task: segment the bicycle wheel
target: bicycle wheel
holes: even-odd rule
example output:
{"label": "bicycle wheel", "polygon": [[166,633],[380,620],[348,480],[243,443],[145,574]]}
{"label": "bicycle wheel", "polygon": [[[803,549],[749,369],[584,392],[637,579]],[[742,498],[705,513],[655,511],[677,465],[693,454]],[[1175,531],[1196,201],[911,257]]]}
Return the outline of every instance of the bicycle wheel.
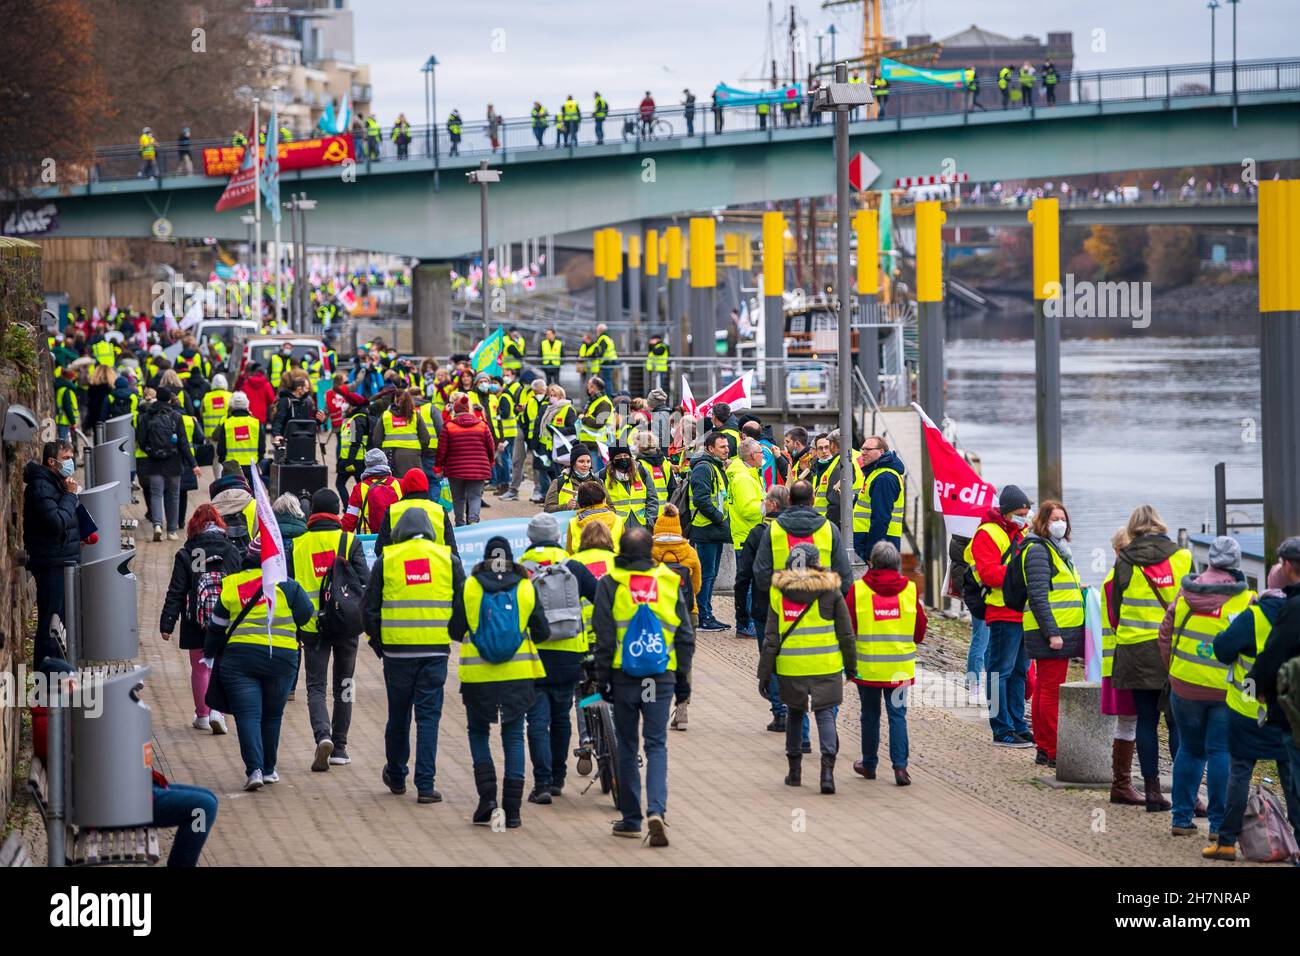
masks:
{"label": "bicycle wheel", "polygon": [[661,139],[671,138],[672,133],[672,126],[667,120],[661,119],[657,119],[652,125],[651,133],[652,138]]}
{"label": "bicycle wheel", "polygon": [[600,745],[597,751],[600,756],[600,784],[602,792],[611,794],[615,808],[619,808],[619,785],[617,763],[618,758],[616,737],[613,723],[611,707],[607,704],[601,704],[599,712],[599,723]]}

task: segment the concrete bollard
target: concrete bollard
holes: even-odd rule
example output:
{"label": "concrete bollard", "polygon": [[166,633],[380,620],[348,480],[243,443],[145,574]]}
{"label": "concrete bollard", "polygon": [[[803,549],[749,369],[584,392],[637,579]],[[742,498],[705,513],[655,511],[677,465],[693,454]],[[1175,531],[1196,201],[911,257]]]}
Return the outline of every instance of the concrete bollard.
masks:
{"label": "concrete bollard", "polygon": [[736,573],[736,557],[735,550],[728,543],[724,543],[719,564],[718,572],[714,585],[714,592],[734,593]]}
{"label": "concrete bollard", "polygon": [[1111,759],[1116,720],[1115,716],[1102,714],[1100,710],[1101,682],[1069,682],[1060,687],[1056,778],[1061,783],[1110,786],[1112,773]]}

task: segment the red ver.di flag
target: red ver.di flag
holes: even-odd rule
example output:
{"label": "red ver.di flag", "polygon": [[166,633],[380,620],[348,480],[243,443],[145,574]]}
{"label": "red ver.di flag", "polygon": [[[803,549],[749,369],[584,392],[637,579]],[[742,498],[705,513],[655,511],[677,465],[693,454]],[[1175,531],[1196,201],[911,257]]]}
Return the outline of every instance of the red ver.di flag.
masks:
{"label": "red ver.di flag", "polygon": [[948,534],[970,538],[974,535],[984,514],[999,502],[995,487],[977,475],[956,449],[943,438],[941,431],[918,404],[913,404],[921,419],[934,482],[933,508],[942,513]]}
{"label": "red ver.di flag", "polygon": [[258,468],[254,466],[251,470],[259,530],[258,535],[260,547],[263,592],[269,603],[267,626],[269,639],[274,618],[277,591],[276,585],[288,579],[287,565],[282,537],[269,497]]}

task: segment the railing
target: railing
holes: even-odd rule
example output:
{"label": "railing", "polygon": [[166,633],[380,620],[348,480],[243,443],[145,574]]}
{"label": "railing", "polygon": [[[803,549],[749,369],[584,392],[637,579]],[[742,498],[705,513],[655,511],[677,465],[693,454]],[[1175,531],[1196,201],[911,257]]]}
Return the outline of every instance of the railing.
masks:
{"label": "railing", "polygon": [[[694,138],[704,145],[712,138],[759,131],[774,139],[793,129],[822,124],[822,115],[809,112],[807,99],[787,114],[774,105],[769,116],[760,116],[753,107],[728,106],[715,111],[708,96],[701,96],[691,112],[680,105],[656,106],[652,123],[642,122],[637,109],[611,111],[601,125],[604,144],[621,143],[639,147],[648,142]],[[1078,71],[1060,74],[1056,105],[1091,104],[1102,110],[1109,103],[1176,99],[1233,92],[1233,65],[1220,63],[1153,67],[1104,71]],[[597,122],[584,112],[573,135],[557,135],[554,110],[549,110],[539,141],[530,116],[502,119],[494,146],[487,121],[464,121],[456,154],[462,156],[508,156],[511,152],[565,151],[569,153],[597,144]],[[972,113],[963,92],[897,84],[890,92],[881,123],[899,125],[914,117]],[[1300,89],[1300,57],[1291,59],[1239,62],[1234,73],[1237,94]],[[98,148],[92,164],[73,160],[60,165],[96,182],[137,178],[142,166],[137,145]],[[408,159],[450,158],[453,145],[445,125],[412,127]],[[358,161],[400,161],[390,125],[377,143],[368,143],[363,133],[357,132]],[[176,142],[159,142],[157,149],[160,176],[176,175],[178,159]],[[986,74],[980,77],[980,104],[989,112],[1001,112],[995,78]],[[1008,109],[1007,113],[1026,112],[1032,116],[1049,115],[1053,107],[1044,104],[1040,76],[1032,107],[1024,104]],[[203,146],[229,145],[229,138],[191,141],[191,149],[198,164]],[[860,112],[850,118],[860,124],[875,123]]]}

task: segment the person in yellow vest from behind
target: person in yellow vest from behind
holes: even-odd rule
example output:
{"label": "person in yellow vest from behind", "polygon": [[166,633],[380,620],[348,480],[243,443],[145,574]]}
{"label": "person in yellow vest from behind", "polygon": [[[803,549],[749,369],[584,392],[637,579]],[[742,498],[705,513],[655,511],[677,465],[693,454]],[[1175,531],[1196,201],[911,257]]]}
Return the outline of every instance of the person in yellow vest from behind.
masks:
{"label": "person in yellow vest from behind", "polygon": [[410,720],[413,711],[416,725],[415,785],[419,804],[441,803],[441,795],[435,788],[438,732],[449,659],[453,619],[465,581],[461,563],[448,547],[436,544],[427,512],[414,508],[405,513],[394,529],[394,540],[374,562],[365,594],[363,621],[371,648],[382,658],[388,708],[382,781],[394,795],[405,794],[410,757]]}
{"label": "person in yellow vest from behind", "polygon": [[[347,747],[352,710],[352,686],[355,669],[359,635],[324,635],[319,628],[320,593],[323,580],[334,565],[339,550],[344,547],[346,559],[363,582],[370,577],[364,551],[355,534],[343,532],[340,521],[341,503],[334,489],[322,488],[313,492],[306,532],[286,542],[286,559],[292,575],[309,597],[316,613],[308,624],[301,628],[306,675],[308,709],[315,745],[311,770],[324,773],[332,765],[346,765],[351,762]],[[327,687],[332,687],[333,703],[332,716],[327,703]],[[333,680],[328,681],[331,655],[333,659]]]}
{"label": "person in yellow vest from behind", "polygon": [[[1132,787],[1132,765],[1136,743],[1136,711],[1133,705],[1131,692],[1118,692],[1113,687],[1112,672],[1116,641],[1108,607],[1113,603],[1114,566],[1105,577],[1100,593],[1101,619],[1102,674],[1100,710],[1103,715],[1116,716],[1116,727],[1112,744],[1112,783],[1109,801],[1114,804],[1136,806],[1144,806],[1145,798]],[[1113,554],[1117,557],[1130,540],[1126,528],[1120,527],[1112,536],[1110,541]]]}
{"label": "person in yellow vest from behind", "polygon": [[308,624],[313,614],[312,602],[299,584],[291,578],[275,585],[276,592],[272,618],[268,621],[271,608],[264,591],[261,563],[261,536],[252,539],[242,570],[223,578],[219,598],[205,637],[203,662],[210,668],[219,654],[222,662],[216,679],[230,704],[227,716],[234,716],[246,774],[245,791],[255,791],[280,781],[277,770],[279,737],[286,700],[299,668],[298,629]]}
{"label": "person in yellow vest from behind", "polygon": [[434,532],[435,543],[447,546],[455,553],[459,554],[454,535],[454,522],[450,513],[438,501],[432,500],[430,486],[424,472],[417,468],[411,468],[400,479],[401,497],[386,509],[378,533],[375,545],[375,553],[379,554],[393,539],[393,531],[403,514],[414,508],[425,512],[428,516]]}
{"label": "person in yellow vest from behind", "polygon": [[[1131,691],[1136,714],[1136,748],[1144,784],[1144,796],[1147,812],[1169,811],[1171,804],[1162,794],[1159,773],[1157,727],[1161,715],[1160,698],[1170,674],[1158,647],[1160,625],[1177,595],[1180,582],[1192,570],[1192,555],[1168,538],[1168,528],[1154,507],[1142,504],[1131,514],[1125,527],[1130,540],[1117,554],[1112,585],[1112,600],[1107,603],[1108,620],[1115,633],[1115,651],[1112,663],[1112,688]],[[1171,739],[1180,736],[1171,726]]]}
{"label": "person in yellow vest from behind", "polygon": [[546,676],[536,646],[549,639],[550,631],[545,613],[524,566],[515,562],[508,540],[495,535],[486,542],[483,561],[476,565],[457,595],[449,632],[452,639],[461,643],[458,668],[474,774],[479,801],[471,819],[474,825],[492,826],[497,805],[497,776],[490,745],[491,724],[500,722],[504,760],[501,804],[506,828],[518,828],[525,781],[525,715],[535,703],[536,681]]}
{"label": "person in yellow vest from behind", "polygon": [[1209,833],[1217,837],[1226,806],[1229,769],[1227,692],[1232,669],[1214,655],[1214,640],[1238,615],[1247,614],[1256,593],[1248,587],[1240,569],[1241,549],[1236,539],[1226,536],[1215,537],[1208,551],[1208,567],[1198,575],[1185,574],[1179,591],[1160,624],[1158,643],[1169,674],[1171,708],[1178,731],[1178,746],[1173,761],[1171,835],[1197,835],[1194,817],[1203,778],[1207,785]]}
{"label": "person in yellow vest from behind", "polygon": [[[681,579],[686,608],[696,623],[698,617],[695,605],[695,597],[702,583],[702,568],[698,554],[682,533],[681,516],[676,506],[667,501],[661,509],[653,530],[652,557],[655,561],[675,571]],[[685,732],[688,728],[691,682],[689,669],[679,668],[676,674],[674,697],[675,705],[669,725],[673,731]],[[584,529],[583,542],[587,541],[588,529]]]}
{"label": "person in yellow vest from behind", "polygon": [[[552,515],[542,513],[531,518],[527,530],[529,545],[518,561],[527,569],[550,628],[550,639],[538,649],[545,676],[536,682],[536,697],[526,716],[527,742],[534,775],[534,785],[527,802],[548,806],[564,789],[570,752],[575,693],[582,676],[581,663],[589,651],[590,612],[598,580],[614,564],[607,527],[594,522],[583,529],[582,548],[571,557],[558,545],[559,525]],[[583,776],[590,772],[588,755],[587,768]],[[580,754],[579,767],[584,765]]]}
{"label": "person in yellow vest from behind", "polygon": [[587,524],[595,522],[605,524],[610,530],[612,539],[617,543],[623,532],[625,523],[609,504],[606,490],[603,484],[595,481],[588,481],[580,485],[576,502],[578,510],[567,526],[566,533],[566,547],[570,554],[580,550],[580,542],[583,529]]}
{"label": "person in yellow vest from behind", "polygon": [[804,714],[811,708],[817,728],[821,758],[820,789],[823,794],[835,793],[834,768],[838,751],[836,716],[845,677],[856,673],[856,652],[854,634],[837,573],[823,569],[817,547],[811,544],[799,544],[791,551],[784,568],[773,574],[765,636],[757,671],[759,694],[766,701],[770,676],[776,673],[781,700],[789,707],[786,726],[787,786],[801,786],[801,727]]}
{"label": "person in yellow vest from behind", "polygon": [[230,398],[230,410],[216,434],[216,460],[233,459],[239,463],[250,485],[252,481],[252,471],[265,455],[265,433],[258,419],[249,413],[249,398],[243,391],[236,391]]}
{"label": "person in yellow vest from behind", "polygon": [[[1236,859],[1235,843],[1241,832],[1256,761],[1273,760],[1287,769],[1283,784],[1287,806],[1287,817],[1293,831],[1300,830],[1300,784],[1294,775],[1298,768],[1288,752],[1289,733],[1277,721],[1256,690],[1255,680],[1250,676],[1257,657],[1264,652],[1288,597],[1285,589],[1300,583],[1300,538],[1290,538],[1279,547],[1279,560],[1268,572],[1266,588],[1244,614],[1240,614],[1214,639],[1215,658],[1231,667],[1227,692],[1229,754],[1231,759],[1225,813],[1218,830],[1218,840],[1202,850],[1204,858],[1228,860]],[[1290,562],[1284,557],[1290,548],[1294,557]]]}
{"label": "person in yellow vest from behind", "polygon": [[[667,742],[669,715],[679,670],[690,671],[695,644],[695,633],[681,577],[672,569],[654,561],[652,535],[646,528],[631,525],[615,543],[620,551],[612,569],[598,584],[593,615],[595,680],[603,699],[611,703],[618,745],[619,810],[623,816],[610,829],[614,836],[641,839],[644,822],[650,847],[667,846],[668,753]],[[644,736],[647,815],[642,814],[640,752]]]}
{"label": "person in yellow vest from behind", "polygon": [[369,444],[372,449],[383,449],[395,474],[403,474],[412,468],[420,468],[424,454],[431,446],[429,431],[426,424],[427,418],[416,413],[413,399],[409,391],[399,391],[390,407],[375,419]]}
{"label": "person in yellow vest from behind", "polygon": [[[204,394],[201,404],[201,412],[204,434],[215,444],[216,438],[230,409],[232,394],[228,389],[228,381],[224,375],[218,374],[212,378],[212,387]],[[214,472],[219,474],[220,456],[214,456]]]}
{"label": "person in yellow vest from behind", "polygon": [[877,777],[882,701],[889,728],[889,758],[897,786],[910,785],[907,716],[907,688],[915,682],[916,647],[926,636],[927,620],[914,583],[902,575],[899,551],[891,542],[879,541],[869,555],[869,569],[862,579],[855,582],[845,600],[856,644],[856,667],[852,674],[860,698],[862,759],[853,763],[854,772],[872,781]]}
{"label": "person in yellow vest from behind", "polygon": [[542,369],[547,384],[557,384],[562,363],[564,343],[556,334],[554,328],[547,328],[540,343]]}

